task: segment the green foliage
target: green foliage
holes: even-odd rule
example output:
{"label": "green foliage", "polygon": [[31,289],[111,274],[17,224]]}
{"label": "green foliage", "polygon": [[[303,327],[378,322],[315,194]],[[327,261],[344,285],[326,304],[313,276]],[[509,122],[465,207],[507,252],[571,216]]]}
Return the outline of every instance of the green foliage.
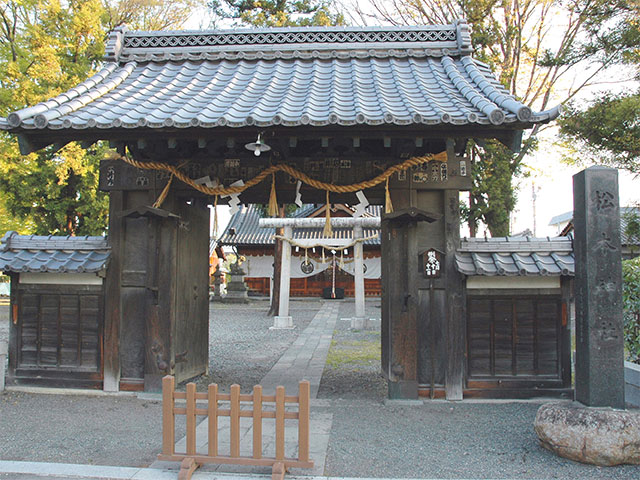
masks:
{"label": "green foliage", "polygon": [[[513,185],[513,178],[521,174],[523,167],[523,154],[517,155],[497,141],[492,140],[481,143],[469,141],[468,152],[472,161],[472,171],[473,183],[470,195],[470,206],[461,210],[463,218],[470,226],[473,235],[479,222],[483,221],[488,227],[493,237],[510,235],[510,220],[509,215],[515,206],[517,199],[516,191]],[[523,150],[536,149],[536,137],[530,137],[524,142]]]}
{"label": "green foliage", "polygon": [[263,27],[316,26],[322,26],[345,25],[344,15],[332,12],[330,8],[331,4],[330,0],[299,0],[295,1],[281,0],[211,0],[208,5],[218,17],[238,19],[242,24]]}
{"label": "green foliage", "polygon": [[[582,107],[572,103],[568,106],[568,112],[560,122],[562,139],[569,152],[566,159],[576,163],[585,164],[591,163],[607,165],[640,174],[640,90],[616,95],[604,92]],[[610,12],[610,23],[614,26],[600,33],[594,23],[592,30],[593,35],[588,48],[611,56],[612,62],[634,66],[640,76],[640,3],[636,0],[621,0],[610,4],[618,8]]]}
{"label": "green foliage", "polygon": [[640,91],[633,94],[625,94],[617,95],[605,94],[602,98],[592,101],[586,109],[582,110],[573,105],[569,105],[567,114],[560,120],[561,134],[565,145],[569,151],[568,157],[576,162],[583,164],[591,163],[608,165],[613,167],[627,170],[634,173],[640,173]]}
{"label": "green foliage", "polygon": [[472,163],[472,170],[473,184],[470,196],[470,208],[467,214],[467,222],[474,225],[474,230],[480,220],[484,221],[489,228],[493,237],[509,235],[509,213],[515,207],[516,201],[515,191],[512,187],[512,177],[518,168],[513,161],[513,155],[507,148],[495,141],[490,141],[485,143],[483,148],[474,143],[470,145],[472,157],[478,159]]}
{"label": "green foliage", "polygon": [[[0,0],[0,116],[49,99],[79,84],[98,69],[104,55],[104,43],[109,28],[125,22],[140,28],[180,27],[196,4],[196,0],[122,0],[103,3],[99,0]],[[108,148],[99,142],[89,153],[73,142],[58,151],[52,146],[26,156],[20,154],[15,137],[2,132],[0,138],[0,229],[14,229],[22,233],[50,234],[99,234],[105,231],[107,223],[108,201],[106,195],[97,190],[99,162]]]}
{"label": "green foliage", "polygon": [[[6,115],[10,112],[43,101],[71,88],[84,80],[96,70],[104,54],[105,31],[102,22],[103,8],[99,0],[76,0],[62,6],[58,0],[13,0],[0,3],[0,114]],[[0,185],[2,206],[14,219],[8,223],[18,223],[18,230],[27,233],[100,234],[106,229],[107,200],[104,195],[97,192],[99,153],[90,155],[73,142],[57,152],[51,147],[27,156],[20,155],[15,137],[2,133],[0,137]]]}
{"label": "green foliage", "polygon": [[622,262],[623,281],[623,304],[624,326],[625,348],[628,360],[636,363],[640,363],[640,257],[634,259],[628,260]]}
{"label": "green foliage", "polygon": [[[284,217],[292,217],[299,209],[296,204],[284,204]],[[254,207],[258,212],[261,217],[268,217],[268,204],[255,204]]]}
{"label": "green foliage", "polygon": [[640,207],[635,207],[637,208],[629,210],[622,215],[626,221],[625,235],[631,239],[635,239],[640,242]]}
{"label": "green foliage", "polygon": [[77,143],[71,143],[55,153],[51,147],[26,156],[14,155],[7,155],[0,164],[0,188],[5,195],[6,206],[13,215],[29,222],[29,232],[42,235],[50,234],[98,235],[104,233],[107,224],[108,198],[106,194],[98,191],[98,169],[100,158],[104,157],[108,147],[101,144],[89,152],[83,151]]}

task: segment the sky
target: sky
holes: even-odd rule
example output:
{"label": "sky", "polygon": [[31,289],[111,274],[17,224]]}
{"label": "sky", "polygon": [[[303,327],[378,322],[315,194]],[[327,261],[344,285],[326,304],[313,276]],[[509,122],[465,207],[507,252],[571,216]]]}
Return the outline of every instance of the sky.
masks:
{"label": "sky", "polygon": [[[531,177],[516,180],[519,186],[517,204],[511,216],[511,233],[518,233],[528,229],[538,236],[557,235],[557,230],[548,224],[552,217],[573,210],[572,176],[582,170],[585,166],[568,165],[562,161],[560,149],[555,143],[554,129],[549,129],[546,135],[541,136],[539,150],[532,155],[525,158],[525,162],[531,166]],[[624,171],[619,171],[620,206],[636,205],[640,203],[640,179]],[[192,17],[187,26],[193,29],[208,28],[210,21],[205,11],[200,11]],[[607,89],[622,90],[638,85],[630,83],[626,84],[615,83],[610,85],[602,84],[584,93],[587,98]],[[228,208],[221,205],[218,209],[219,232],[221,233],[229,218]],[[481,236],[485,233],[481,227],[477,234]],[[468,234],[468,230],[463,229],[462,235]],[[344,3],[358,0],[343,0]]]}

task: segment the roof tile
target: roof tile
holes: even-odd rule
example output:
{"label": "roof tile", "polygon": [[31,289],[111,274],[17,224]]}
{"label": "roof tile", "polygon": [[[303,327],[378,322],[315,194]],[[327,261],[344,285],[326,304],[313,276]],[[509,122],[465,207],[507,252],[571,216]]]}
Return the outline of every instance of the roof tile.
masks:
{"label": "roof tile", "polygon": [[516,237],[503,237],[501,238],[472,238],[463,240],[459,249],[455,255],[456,267],[458,271],[467,276],[537,276],[558,275],[571,276],[575,275],[574,257],[571,239],[567,237],[548,238]]}
{"label": "roof tile", "polygon": [[99,73],[68,92],[46,102],[10,114],[7,121],[0,120],[0,128],[16,130],[45,129],[52,130],[130,128],[202,128],[286,125],[353,125],[465,124],[493,125],[542,122],[552,120],[558,111],[534,113],[505,90],[486,66],[470,57],[470,44],[466,44],[466,24],[459,22],[452,25],[414,27],[277,29],[187,32],[128,32],[122,29],[112,34],[109,40],[108,64]]}
{"label": "roof tile", "polygon": [[110,250],[105,237],[63,237],[49,236],[19,235],[15,232],[7,232],[3,238],[0,248],[0,270],[6,272],[76,273],[96,273],[106,269],[110,256]]}

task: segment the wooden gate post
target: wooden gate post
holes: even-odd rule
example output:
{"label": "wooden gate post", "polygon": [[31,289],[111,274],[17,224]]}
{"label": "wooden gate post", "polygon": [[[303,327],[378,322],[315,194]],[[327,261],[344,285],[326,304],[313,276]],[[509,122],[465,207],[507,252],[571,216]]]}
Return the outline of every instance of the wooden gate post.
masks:
{"label": "wooden gate post", "polygon": [[163,455],[170,456],[174,454],[175,442],[175,426],[174,403],[175,379],[173,376],[168,375],[164,377],[162,382],[163,386],[163,444],[162,449]]}

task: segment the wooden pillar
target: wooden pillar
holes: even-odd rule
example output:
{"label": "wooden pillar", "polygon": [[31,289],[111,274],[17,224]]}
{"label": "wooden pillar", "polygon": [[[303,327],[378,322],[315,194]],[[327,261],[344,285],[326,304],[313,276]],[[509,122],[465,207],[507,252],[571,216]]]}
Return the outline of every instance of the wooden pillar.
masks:
{"label": "wooden pillar", "polygon": [[415,225],[407,222],[382,221],[383,294],[382,329],[382,369],[388,380],[388,395],[390,399],[418,399],[418,348],[417,295],[416,282],[412,279],[410,263],[413,258],[411,254]]}
{"label": "wooden pillar", "polygon": [[285,240],[282,241],[281,274],[280,281],[279,304],[279,311],[278,315],[274,317],[274,324],[272,328],[276,329],[287,328],[293,328],[293,323],[292,318],[289,314],[290,281],[291,263],[291,245],[288,240],[292,238],[293,234],[293,226],[286,226],[283,228]]}
{"label": "wooden pillar", "polygon": [[459,194],[458,190],[445,190],[444,194],[445,262],[445,281],[447,296],[446,319],[446,345],[447,357],[445,381],[445,395],[447,400],[462,400],[463,396],[465,345],[465,306],[466,302],[464,296],[463,279],[455,266],[455,253],[460,245],[460,227]]}
{"label": "wooden pillar", "polygon": [[[351,320],[351,328],[356,329],[361,329],[366,328],[367,320],[365,314],[365,302],[364,271],[363,242],[359,241],[354,244],[354,257],[355,305],[355,316]],[[353,236],[354,240],[363,239],[363,230],[362,226],[356,225],[353,229]]]}
{"label": "wooden pillar", "polygon": [[105,281],[105,312],[104,337],[103,390],[109,392],[115,392],[119,391],[120,371],[119,337],[121,317],[121,290],[120,286],[121,276],[123,220],[120,214],[123,209],[123,191],[112,191],[109,195],[109,228],[108,243],[111,248],[111,256]]}
{"label": "wooden pillar", "polygon": [[100,188],[110,193],[109,244],[112,250],[105,286],[104,389],[111,391],[120,389],[160,391],[162,376],[174,373],[178,382],[206,372],[208,364],[208,282],[209,211],[203,198],[186,197],[173,185],[161,208],[150,208],[168,181],[154,173],[137,169],[117,160],[104,160],[100,166]]}

